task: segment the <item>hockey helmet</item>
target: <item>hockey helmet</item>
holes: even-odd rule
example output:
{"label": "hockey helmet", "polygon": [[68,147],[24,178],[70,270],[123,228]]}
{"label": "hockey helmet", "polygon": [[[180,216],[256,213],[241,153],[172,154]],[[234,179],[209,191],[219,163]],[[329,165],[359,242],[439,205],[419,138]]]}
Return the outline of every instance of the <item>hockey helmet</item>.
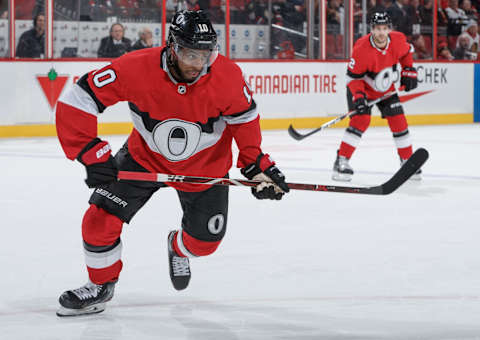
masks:
{"label": "hockey helmet", "polygon": [[374,26],[379,25],[387,25],[390,29],[392,26],[392,22],[390,16],[385,12],[374,12],[370,19],[370,26],[372,30]]}
{"label": "hockey helmet", "polygon": [[[178,12],[173,16],[169,30],[167,45],[176,55],[180,59],[188,64],[190,62],[204,61],[209,66],[214,62],[218,54],[217,41],[217,35],[210,21],[203,11],[191,11],[183,10]],[[194,60],[197,56],[198,58]]]}

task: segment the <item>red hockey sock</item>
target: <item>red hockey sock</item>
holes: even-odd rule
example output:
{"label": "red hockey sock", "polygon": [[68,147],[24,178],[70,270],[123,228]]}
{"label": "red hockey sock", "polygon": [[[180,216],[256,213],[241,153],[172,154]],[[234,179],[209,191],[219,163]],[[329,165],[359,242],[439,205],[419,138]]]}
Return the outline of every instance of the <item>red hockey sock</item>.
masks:
{"label": "red hockey sock", "polygon": [[359,143],[363,134],[367,129],[370,123],[371,117],[368,115],[363,114],[361,115],[355,115],[351,118],[349,126],[346,130],[339,149],[339,155],[350,159],[352,155]]}
{"label": "red hockey sock", "polygon": [[394,139],[397,149],[397,151],[401,159],[408,159],[412,155],[413,151],[410,136],[408,129],[408,124],[405,115],[401,114],[402,115],[388,116],[387,119],[388,123]]}

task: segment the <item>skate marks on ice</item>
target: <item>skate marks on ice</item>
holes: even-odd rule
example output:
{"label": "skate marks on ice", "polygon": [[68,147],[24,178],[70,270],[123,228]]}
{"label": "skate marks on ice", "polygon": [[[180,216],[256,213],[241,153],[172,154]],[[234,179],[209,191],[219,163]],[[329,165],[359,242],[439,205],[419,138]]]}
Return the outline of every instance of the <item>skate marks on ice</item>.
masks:
{"label": "skate marks on ice", "polygon": [[[55,308],[28,307],[26,300],[22,303],[24,310],[23,319],[29,330],[22,335],[17,326],[9,322],[8,312],[0,314],[0,325],[3,335],[10,340],[23,339],[23,336],[35,334],[40,339],[81,339],[85,340],[100,339],[108,340],[135,339],[186,339],[193,340],[212,339],[233,340],[248,339],[252,340],[269,339],[325,339],[332,340],[363,339],[367,340],[420,339],[424,340],[477,339],[480,332],[480,326],[473,322],[473,317],[463,323],[455,314],[455,310],[470,310],[473,315],[480,296],[348,296],[305,297],[301,298],[229,299],[222,301],[176,299],[171,297],[164,298],[134,295],[127,298],[122,296],[119,303],[112,302],[103,313],[70,318],[58,318],[54,316]],[[438,316],[431,317],[432,313]]]}

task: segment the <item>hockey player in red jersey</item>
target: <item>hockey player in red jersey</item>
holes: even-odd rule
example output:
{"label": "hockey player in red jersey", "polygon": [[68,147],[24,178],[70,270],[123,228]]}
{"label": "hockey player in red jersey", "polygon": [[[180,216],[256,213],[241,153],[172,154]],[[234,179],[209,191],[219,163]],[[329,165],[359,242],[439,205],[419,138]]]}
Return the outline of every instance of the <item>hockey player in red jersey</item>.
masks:
{"label": "hockey player in red jersey", "polygon": [[[413,65],[413,46],[408,43],[404,34],[391,30],[391,20],[387,13],[377,13],[372,14],[371,23],[371,33],[359,39],[355,44],[350,62],[347,69],[347,99],[349,110],[357,111],[351,116],[349,125],[344,134],[334,165],[332,179],[342,181],[350,181],[353,174],[353,170],[349,163],[350,158],[358,145],[363,134],[369,126],[371,117],[371,109],[368,105],[368,101],[382,97],[388,92],[395,90],[394,82],[400,77],[400,84],[406,92],[417,88],[417,72]],[[412,146],[407,121],[397,93],[381,101],[377,105],[382,115],[387,121],[394,138],[401,164],[407,160],[412,154]],[[420,179],[420,170],[411,178]],[[401,70],[398,69],[398,63],[401,63]]]}
{"label": "hockey player in red jersey", "polygon": [[[112,297],[122,266],[121,256],[122,244],[120,237],[123,224],[128,222],[155,192],[166,185],[161,183],[117,181],[116,177],[119,170],[167,173],[171,174],[216,177],[226,177],[232,165],[232,139],[236,141],[239,151],[237,165],[248,179],[261,180],[261,184],[251,190],[257,199],[280,199],[289,190],[282,173],[268,155],[262,153],[259,120],[255,102],[238,65],[217,53],[217,37],[211,23],[203,12],[179,11],[173,17],[166,46],[135,51],[116,59],[109,65],[84,75],[57,103],[56,122],[59,140],[68,158],[77,160],[87,168],[87,186],[95,189],[89,201],[90,205],[83,218],[82,234],[89,281],[82,287],[64,292],[59,299],[61,307],[56,314],[60,316],[78,315],[101,312]],[[228,186],[204,186],[187,183],[168,183],[177,190],[183,213],[181,229],[169,232],[167,245],[170,276],[176,290],[187,288],[191,276],[189,258],[209,255],[217,249],[226,231],[228,203]],[[113,157],[108,143],[97,136],[97,117],[107,107],[121,101],[128,101],[134,128],[123,147]]]}

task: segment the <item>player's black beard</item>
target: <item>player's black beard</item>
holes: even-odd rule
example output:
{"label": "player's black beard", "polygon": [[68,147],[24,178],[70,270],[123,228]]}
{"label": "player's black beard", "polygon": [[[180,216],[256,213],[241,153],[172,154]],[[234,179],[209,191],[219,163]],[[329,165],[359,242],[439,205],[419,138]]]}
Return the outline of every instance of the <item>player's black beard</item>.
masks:
{"label": "player's black beard", "polygon": [[177,81],[181,83],[189,83],[194,81],[195,79],[191,80],[187,79],[184,78],[183,74],[178,65],[178,62],[175,56],[173,56],[171,51],[169,50],[171,49],[167,49],[167,65],[169,69],[171,74],[174,78]]}

